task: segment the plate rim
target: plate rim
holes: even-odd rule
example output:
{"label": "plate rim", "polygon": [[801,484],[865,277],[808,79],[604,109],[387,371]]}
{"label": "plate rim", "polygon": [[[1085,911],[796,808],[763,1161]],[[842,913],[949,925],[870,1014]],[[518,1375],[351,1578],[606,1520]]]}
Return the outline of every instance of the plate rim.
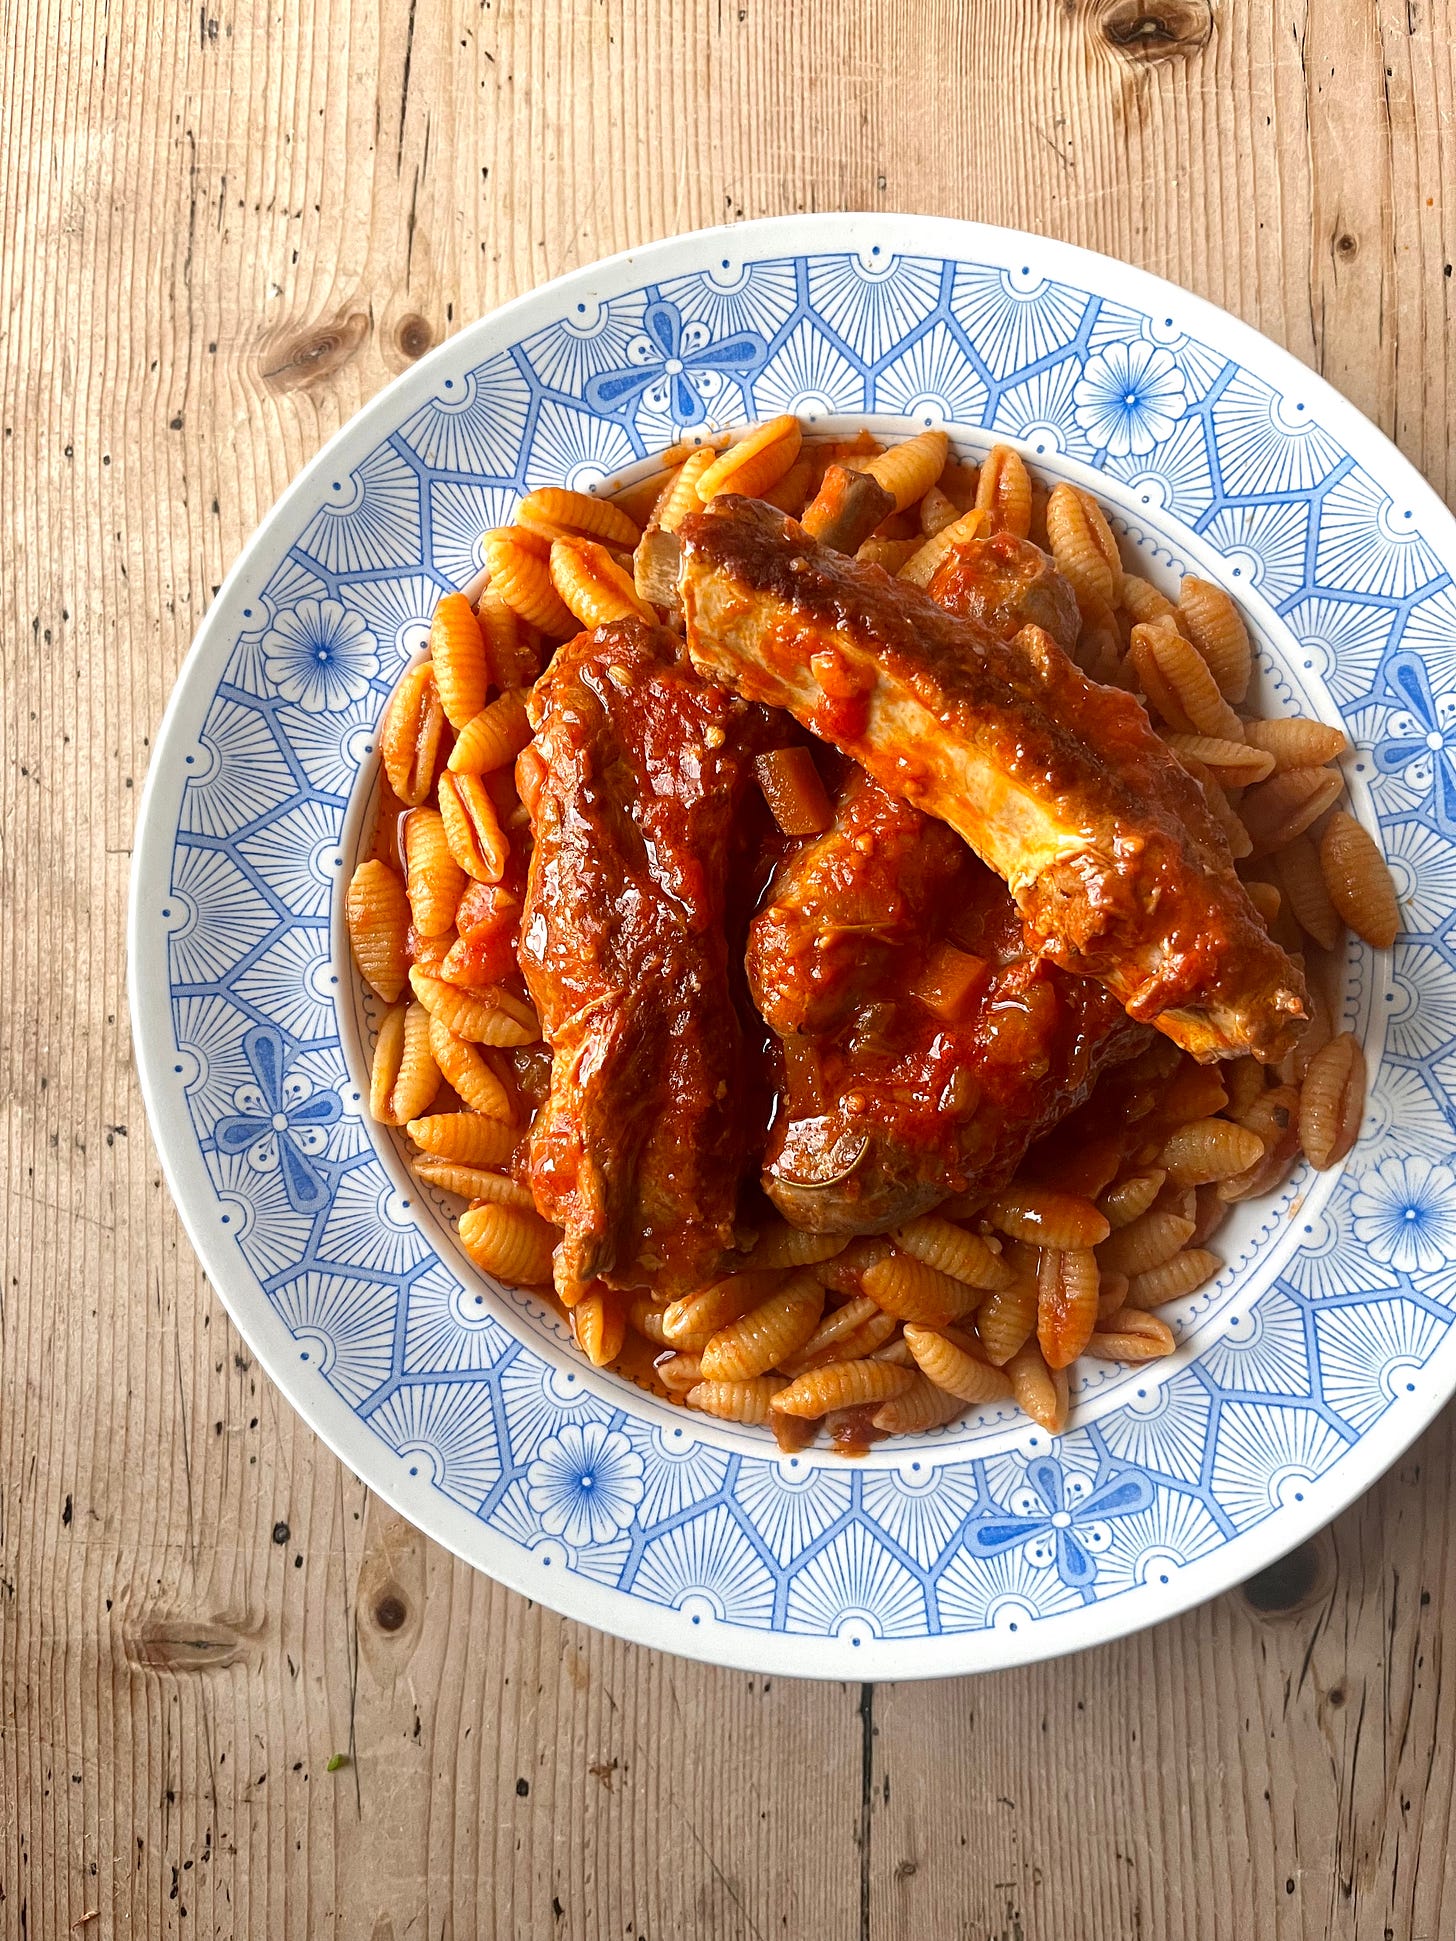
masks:
{"label": "plate rim", "polygon": [[940,1677],[1037,1662],[1108,1642],[1181,1614],[1238,1584],[1327,1525],[1396,1463],[1456,1390],[1456,1329],[1451,1329],[1423,1366],[1422,1393],[1380,1415],[1317,1480],[1311,1504],[1287,1506],[1183,1565],[1166,1594],[1136,1594],[1035,1618],[1017,1639],[993,1628],[852,1641],[705,1619],[695,1630],[678,1610],[564,1570],[543,1584],[529,1556],[430,1483],[414,1493],[346,1401],[312,1367],[305,1375],[288,1353],[295,1343],[234,1246],[205,1230],[187,1171],[200,1156],[167,1120],[161,1066],[172,1034],[167,987],[144,988],[143,891],[170,856],[176,829],[158,827],[157,804],[174,781],[183,714],[205,657],[235,619],[242,583],[277,563],[296,535],[295,505],[306,503],[340,451],[394,429],[406,410],[433,397],[438,373],[475,353],[474,340],[499,336],[513,343],[555,317],[562,294],[586,289],[608,301],[629,272],[640,284],[702,267],[698,254],[728,244],[741,267],[763,258],[854,251],[867,232],[892,233],[894,255],[928,254],[942,261],[997,261],[1022,241],[1042,254],[1041,275],[1077,277],[1094,293],[1120,278],[1119,297],[1152,312],[1161,297],[1176,301],[1179,317],[1260,377],[1318,402],[1318,419],[1354,453],[1379,449],[1383,486],[1400,481],[1427,521],[1445,529],[1448,556],[1456,567],[1456,517],[1396,444],[1325,379],[1272,339],[1202,296],[1112,256],[1032,232],[945,216],[848,211],[775,216],[674,234],[568,270],[470,321],[364,402],[293,477],[243,544],[203,617],[173,680],[138,802],[126,925],[128,1010],[138,1078],[150,1133],[176,1210],[204,1275],[266,1373],[308,1426],[357,1477],[426,1534],[487,1575],[558,1612],[636,1643],[736,1669],[821,1678]]}

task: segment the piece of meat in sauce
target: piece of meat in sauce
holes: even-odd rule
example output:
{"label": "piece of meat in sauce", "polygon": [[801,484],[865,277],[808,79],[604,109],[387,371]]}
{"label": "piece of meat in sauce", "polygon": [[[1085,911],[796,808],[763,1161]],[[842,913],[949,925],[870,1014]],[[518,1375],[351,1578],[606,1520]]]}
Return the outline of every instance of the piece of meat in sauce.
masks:
{"label": "piece of meat in sauce", "polygon": [[1075,594],[1048,554],[1030,540],[1002,532],[988,538],[959,542],[940,564],[927,590],[931,598],[947,611],[977,623],[998,639],[1009,642],[1028,624],[1040,627],[1069,656],[1076,647],[1081,620]]}
{"label": "piece of meat in sauce", "polygon": [[[768,901],[750,926],[747,964],[754,1000],[782,1042],[784,1078],[763,1172],[764,1190],[792,1223],[821,1232],[882,1232],[958,1193],[991,1192],[1010,1176],[1032,1140],[1085,1098],[1100,1070],[1148,1038],[1100,985],[1062,972],[1028,948],[1020,918],[1004,887],[947,827],[891,796],[858,771],[842,790],[831,830],[809,840],[781,867]],[[980,962],[977,984],[948,1016],[938,1015],[917,991],[936,946],[948,932],[957,948]]]}
{"label": "piece of meat in sauce", "polygon": [[562,646],[531,695],[534,741],[520,759],[534,835],[519,949],[520,963],[552,1055],[550,1090],[530,1139],[529,1182],[539,1212],[565,1230],[555,1263],[558,1288],[573,1289],[595,1278],[676,1293],[703,1283],[733,1243],[737,1191],[749,1154],[741,1030],[731,997],[724,905],[739,804],[749,779],[760,713],[695,674],[671,632],[625,619]]}
{"label": "piece of meat in sauce", "polygon": [[1198,785],[1157,735],[1134,697],[1090,681],[1040,627],[1028,624],[1008,643],[911,586],[815,544],[796,522],[766,504],[725,494],[684,522],[681,582],[688,648],[698,669],[750,699],[781,707],[864,766],[886,790],[947,822],[1010,887],[1038,949],[1068,970],[1100,979],[1133,1016],[1152,1023],[1201,1060],[1247,1053],[1275,1062],[1292,1046],[1305,1018],[1303,978],[1257,917]]}

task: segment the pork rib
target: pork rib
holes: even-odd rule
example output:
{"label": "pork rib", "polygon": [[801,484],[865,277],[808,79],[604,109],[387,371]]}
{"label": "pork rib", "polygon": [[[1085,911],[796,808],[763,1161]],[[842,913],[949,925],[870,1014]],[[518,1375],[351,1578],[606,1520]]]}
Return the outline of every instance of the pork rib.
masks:
{"label": "pork rib", "polygon": [[619,1286],[651,1282],[664,1293],[702,1284],[731,1245],[738,1186],[748,1154],[739,1022],[731,999],[724,905],[737,806],[750,775],[755,711],[695,675],[673,634],[628,619],[580,636],[558,652],[529,704],[536,737],[523,759],[531,768],[534,842],[518,956],[552,1054],[551,1085],[530,1137],[529,1183],[539,1211],[565,1230],[556,1263],[558,1288],[573,1289],[598,1276]]}
{"label": "pork rib", "polygon": [[1162,742],[1131,695],[1090,682],[1039,627],[1028,625],[1009,643],[880,571],[817,546],[794,521],[763,503],[724,495],[684,522],[681,583],[689,651],[698,669],[748,698],[782,707],[862,764],[890,792],[949,823],[1010,887],[1037,947],[1065,969],[1102,980],[1134,1018],[1152,1023],[1201,1060],[1243,1053],[1276,1062],[1291,1047],[1304,1012],[1301,975],[1267,934],[1233,868],[1229,851],[1196,783]]}

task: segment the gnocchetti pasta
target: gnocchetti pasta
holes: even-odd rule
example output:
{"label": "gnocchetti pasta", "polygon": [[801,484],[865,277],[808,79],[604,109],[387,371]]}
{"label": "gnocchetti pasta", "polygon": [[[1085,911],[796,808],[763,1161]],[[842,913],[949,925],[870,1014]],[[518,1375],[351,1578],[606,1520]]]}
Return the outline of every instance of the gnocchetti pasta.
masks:
{"label": "gnocchetti pasta", "polygon": [[[447,593],[436,610],[427,656],[402,675],[381,722],[378,814],[344,902],[358,972],[381,1003],[370,1089],[370,1112],[408,1145],[417,1177],[458,1202],[461,1245],[482,1271],[561,1301],[580,1352],[599,1367],[622,1359],[666,1400],[724,1421],[772,1430],[788,1449],[820,1430],[839,1448],[945,1426],[968,1411],[1019,1408],[1053,1433],[1065,1425],[1077,1359],[1150,1360],[1173,1352],[1175,1334],[1157,1310],[1194,1292],[1222,1267],[1209,1243],[1232,1204],[1275,1188],[1304,1152],[1315,1166],[1337,1165],[1359,1133],[1365,1064],[1355,1037],[1332,1029],[1334,961],[1345,924],[1376,949],[1390,946],[1400,917],[1381,851],[1341,802],[1344,735],[1320,722],[1257,715],[1249,703],[1254,654],[1243,616],[1225,590],[1191,575],[1166,593],[1126,566],[1104,509],[1082,486],[1043,486],[1014,447],[999,444],[972,464],[935,428],[885,450],[871,432],[825,440],[787,413],[733,437],[667,455],[659,485],[614,496],[541,485],[482,544],[487,581],[475,600]],[[1035,1145],[1013,1178],[972,1205],[956,1197],[864,1238],[812,1231],[751,1205],[716,1273],[687,1291],[607,1284],[552,1291],[557,1230],[534,1205],[526,1162],[532,1126],[553,1082],[552,1059],[516,963],[539,769],[532,746],[532,686],[559,644],[584,629],[659,615],[641,557],[720,492],[759,497],[892,576],[924,588],[954,550],[1005,533],[1038,546],[1072,594],[1074,660],[1095,678],[1137,693],[1167,747],[1202,789],[1271,936],[1301,961],[1313,991],[1305,1047],[1270,1069],[1250,1059],[1204,1068],[1161,1038],[1118,1066],[1081,1114],[1096,1131],[1075,1149]],[[828,829],[831,806],[812,740],[803,737],[759,764],[761,799],[781,855]],[[951,945],[917,986],[916,1001],[954,1013],[974,972]]]}

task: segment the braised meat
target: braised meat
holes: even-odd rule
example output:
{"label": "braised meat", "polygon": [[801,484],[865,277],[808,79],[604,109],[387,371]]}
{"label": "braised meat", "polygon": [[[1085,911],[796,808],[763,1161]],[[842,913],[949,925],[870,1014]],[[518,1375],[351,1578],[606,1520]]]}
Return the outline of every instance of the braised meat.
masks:
{"label": "braised meat", "polygon": [[953,831],[884,793],[856,768],[841,794],[831,828],[801,845],[776,874],[770,901],[750,927],[747,960],[750,989],[762,1017],[778,1035],[833,1032],[902,973],[909,952],[921,938],[939,931],[953,883],[973,859]]}
{"label": "braised meat", "polygon": [[818,545],[793,520],[762,503],[724,495],[684,522],[681,584],[689,651],[698,669],[749,699],[782,707],[863,765],[886,790],[948,823],[1009,886],[1037,948],[1066,970],[1100,979],[1134,1018],[1149,1021],[1202,1060],[1245,1053],[1276,1061],[1291,1047],[1305,1013],[1302,977],[1269,937],[1232,867],[1228,848],[1198,785],[1153,731],[1143,709],[1129,694],[1088,681],[1042,628],[1028,624],[1008,643],[900,581]]}
{"label": "braised meat", "polygon": [[760,713],[696,676],[671,632],[624,620],[582,635],[559,651],[531,697],[534,742],[521,759],[534,836],[518,956],[552,1054],[550,1091],[530,1134],[529,1181],[538,1210],[565,1230],[556,1261],[558,1288],[574,1290],[595,1277],[627,1287],[651,1280],[662,1294],[702,1284],[732,1243],[739,1183],[748,1155],[740,1027],[731,996],[724,904],[738,809],[748,779]]}
{"label": "braised meat", "polygon": [[1031,541],[1003,531],[986,539],[964,541],[955,546],[938,568],[927,589],[930,598],[950,612],[977,622],[1000,640],[1010,641],[1028,624],[1040,627],[1066,654],[1073,652],[1081,620],[1074,592],[1048,555]]}
{"label": "braised meat", "polygon": [[990,1193],[1007,1180],[1032,1140],[1085,1098],[1098,1072],[1148,1038],[1100,984],[1063,973],[1028,948],[1020,916],[1001,882],[945,827],[858,774],[845,785],[831,830],[806,842],[781,870],[749,933],[748,972],[754,999],[782,1042],[785,1076],[762,1175],[766,1192],[793,1223],[823,1232],[881,1232],[959,1193]]}

